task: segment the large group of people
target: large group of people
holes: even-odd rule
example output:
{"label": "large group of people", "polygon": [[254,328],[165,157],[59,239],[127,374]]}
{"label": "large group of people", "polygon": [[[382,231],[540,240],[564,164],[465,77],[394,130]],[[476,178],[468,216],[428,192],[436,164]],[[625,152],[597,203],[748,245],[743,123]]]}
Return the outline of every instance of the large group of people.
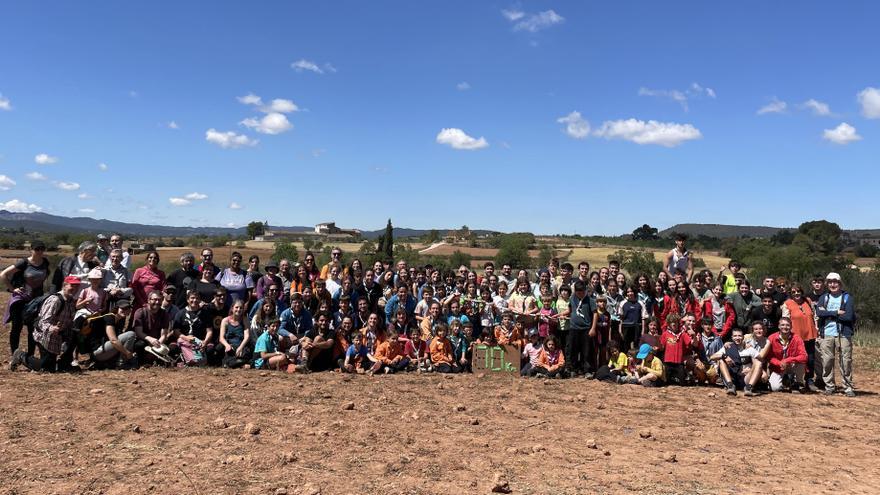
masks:
{"label": "large group of people", "polygon": [[[852,340],[855,318],[853,298],[843,289],[839,273],[814,277],[808,287],[776,277],[766,277],[754,288],[735,259],[717,273],[705,269],[697,272],[683,236],[677,237],[660,273],[625,274],[616,260],[594,271],[586,260],[575,265],[554,259],[535,273],[506,264],[484,263],[481,273],[466,266],[447,272],[429,266],[410,266],[406,260],[382,260],[366,266],[359,258],[343,263],[343,251],[333,248],[329,262],[320,268],[313,253],[307,251],[302,260],[262,260],[233,252],[225,268],[217,265],[211,248],[201,250],[199,263],[191,252],[179,256],[179,268],[167,275],[160,269],[158,252],[145,253],[145,265],[131,272],[132,255],[122,248],[122,238],[116,234],[81,243],[74,254],[61,260],[52,274],[42,241],[31,241],[29,255],[0,271],[11,295],[4,322],[10,323],[10,367],[46,372],[146,366],[213,366],[280,370],[295,374],[331,370],[346,373],[382,374],[412,371],[447,373],[472,371],[475,346],[503,346],[522,355],[520,375],[550,378],[588,378],[639,386],[690,385],[723,386],[728,394],[751,396],[763,391],[817,392],[855,394],[852,372]],[[27,337],[27,348],[19,348],[23,330]]]}

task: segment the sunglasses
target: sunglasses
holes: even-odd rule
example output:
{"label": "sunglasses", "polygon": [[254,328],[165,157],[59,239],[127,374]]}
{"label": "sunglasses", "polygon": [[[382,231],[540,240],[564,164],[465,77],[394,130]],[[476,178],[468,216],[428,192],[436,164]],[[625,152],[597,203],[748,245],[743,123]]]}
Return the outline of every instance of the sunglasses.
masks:
{"label": "sunglasses", "polygon": [[213,255],[211,254],[202,254],[201,256],[204,258],[213,258]]}

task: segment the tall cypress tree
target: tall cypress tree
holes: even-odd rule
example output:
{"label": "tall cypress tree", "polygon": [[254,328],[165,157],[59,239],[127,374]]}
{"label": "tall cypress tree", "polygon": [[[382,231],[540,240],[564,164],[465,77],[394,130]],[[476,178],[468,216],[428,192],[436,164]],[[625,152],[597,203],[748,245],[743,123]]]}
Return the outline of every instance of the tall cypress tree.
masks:
{"label": "tall cypress tree", "polygon": [[384,250],[386,255],[389,259],[393,258],[393,230],[392,223],[389,217],[386,227],[384,237]]}

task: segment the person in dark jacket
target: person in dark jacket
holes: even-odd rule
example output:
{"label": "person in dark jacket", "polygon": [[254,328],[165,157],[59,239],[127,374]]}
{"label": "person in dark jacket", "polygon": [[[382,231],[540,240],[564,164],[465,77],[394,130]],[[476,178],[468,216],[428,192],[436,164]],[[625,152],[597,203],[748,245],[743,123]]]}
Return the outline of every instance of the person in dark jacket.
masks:
{"label": "person in dark jacket", "polygon": [[854,310],[854,301],[850,294],[842,290],[842,282],[839,273],[831,272],[826,277],[827,292],[821,295],[816,304],[816,314],[818,318],[818,329],[819,335],[816,345],[820,355],[822,377],[825,387],[825,395],[832,395],[836,390],[835,375],[834,371],[835,363],[839,366],[845,394],[849,397],[855,397],[855,393],[852,372],[852,340],[856,318]]}

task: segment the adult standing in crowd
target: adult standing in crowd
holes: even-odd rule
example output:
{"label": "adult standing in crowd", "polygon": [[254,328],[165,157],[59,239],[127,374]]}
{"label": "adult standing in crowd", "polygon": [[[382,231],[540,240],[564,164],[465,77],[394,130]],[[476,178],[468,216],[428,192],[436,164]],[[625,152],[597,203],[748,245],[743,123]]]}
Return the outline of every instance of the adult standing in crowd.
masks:
{"label": "adult standing in crowd", "polygon": [[330,269],[333,265],[339,267],[340,273],[341,275],[343,271],[342,268],[342,253],[341,249],[337,247],[332,247],[330,255],[331,257],[329,262],[322,267],[320,273],[320,278],[327,280],[330,278]]}
{"label": "adult standing in crowd", "polygon": [[790,291],[790,298],[785,301],[781,307],[781,314],[783,318],[787,318],[791,321],[792,332],[800,337],[803,342],[807,356],[805,379],[805,385],[812,392],[818,391],[814,381],[815,369],[816,339],[818,335],[818,330],[816,325],[815,316],[811,302],[804,297],[804,288],[799,284],[792,284]]}
{"label": "adult standing in crowd", "polygon": [[10,364],[10,369],[14,371],[18,365],[23,365],[34,371],[45,371],[49,372],[69,370],[74,349],[73,340],[73,319],[75,311],[75,295],[78,291],[82,281],[77,276],[69,275],[60,284],[60,289],[54,294],[46,298],[40,308],[34,330],[34,339],[40,353],[39,359],[18,349],[14,352]]}
{"label": "adult standing in crowd", "polygon": [[230,262],[230,266],[224,269],[214,277],[222,287],[226,288],[228,296],[227,303],[231,304],[237,301],[243,301],[246,305],[249,301],[249,295],[254,286],[254,282],[244,269],[241,268],[242,256],[238,251],[231,253]]}
{"label": "adult standing in crowd", "polygon": [[165,274],[159,267],[160,256],[156,251],[149,251],[146,256],[146,264],[142,267],[135,270],[131,283],[134,297],[134,307],[137,309],[144,307],[147,303],[147,299],[149,294],[154,291],[162,292],[166,283],[166,278]]}
{"label": "adult standing in crowd", "polygon": [[675,239],[675,247],[667,253],[664,265],[666,271],[670,278],[674,277],[676,273],[681,273],[687,280],[691,280],[693,275],[693,259],[691,253],[687,250],[686,245],[687,236],[683,234],[676,234]]}
{"label": "adult standing in crowd", "polygon": [[97,248],[96,253],[96,257],[102,265],[106,265],[109,260],[110,251],[112,250],[108,237],[104,234],[98,234],[96,237]]}
{"label": "adult standing in crowd", "polygon": [[201,272],[206,265],[210,265],[215,267],[215,274],[219,272],[219,267],[214,266],[214,254],[212,249],[208,248],[203,248],[201,254],[202,261],[197,268]]}
{"label": "adult standing in crowd", "polygon": [[[53,275],[50,291],[55,292],[60,291],[62,286],[65,282],[66,278],[72,276],[77,278],[82,282],[86,282],[89,272],[94,268],[100,266],[96,257],[97,245],[91,241],[83,241],[77,248],[75,254],[61,260]],[[78,291],[73,296],[78,297],[79,285],[74,288]]]}
{"label": "adult standing in crowd", "polygon": [[826,278],[827,292],[820,297],[817,303],[818,331],[817,347],[820,355],[822,371],[822,378],[825,385],[825,395],[831,395],[836,391],[837,385],[835,379],[835,363],[839,368],[844,388],[844,393],[849,397],[855,397],[852,364],[852,340],[855,322],[854,301],[850,294],[842,290],[842,281],[840,275],[835,272],[830,272]]}
{"label": "adult standing in crowd", "polygon": [[185,307],[187,303],[187,293],[193,286],[195,282],[201,278],[201,274],[194,267],[194,256],[191,252],[182,253],[179,259],[180,267],[167,276],[166,281],[166,285],[175,287],[176,293],[174,304],[179,308]]}
{"label": "adult standing in crowd", "polygon": [[111,234],[110,239],[110,249],[120,249],[123,253],[123,257],[121,263],[127,270],[131,271],[131,257],[127,250],[123,249],[123,240],[120,234]]}
{"label": "adult standing in crowd", "polygon": [[[45,283],[49,276],[49,261],[44,255],[46,247],[44,241],[35,240],[30,243],[30,255],[20,259],[0,272],[0,276],[6,284],[11,294],[3,322],[11,324],[9,339],[10,353],[14,354],[19,347],[21,331],[25,326],[23,318],[24,309],[28,302],[43,295]],[[33,337],[33,323],[27,325],[27,356],[33,355],[35,348],[35,343]]]}
{"label": "adult standing in crowd", "polygon": [[738,284],[738,291],[727,296],[726,307],[726,313],[723,331],[724,336],[729,336],[732,329],[736,327],[745,329],[751,327],[751,321],[750,316],[752,308],[761,306],[761,301],[756,295],[752,293],[750,283],[744,279]]}
{"label": "adult standing in crowd", "polygon": [[131,275],[126,267],[122,265],[123,253],[122,249],[111,249],[110,256],[104,272],[102,285],[104,289],[108,294],[108,299],[111,304],[120,300],[130,300],[134,290],[130,287]]}
{"label": "adult standing in crowd", "polygon": [[270,259],[266,262],[265,267],[266,273],[257,280],[254,287],[254,295],[256,299],[263,299],[267,291],[270,286],[275,286],[277,290],[275,296],[277,298],[277,302],[282,302],[284,298],[282,297],[281,290],[284,284],[283,280],[278,276],[279,270],[279,265],[275,261]]}
{"label": "adult standing in crowd", "polygon": [[251,255],[248,260],[248,264],[247,273],[251,279],[254,286],[263,275],[260,271],[260,260],[259,256],[255,255]]}

